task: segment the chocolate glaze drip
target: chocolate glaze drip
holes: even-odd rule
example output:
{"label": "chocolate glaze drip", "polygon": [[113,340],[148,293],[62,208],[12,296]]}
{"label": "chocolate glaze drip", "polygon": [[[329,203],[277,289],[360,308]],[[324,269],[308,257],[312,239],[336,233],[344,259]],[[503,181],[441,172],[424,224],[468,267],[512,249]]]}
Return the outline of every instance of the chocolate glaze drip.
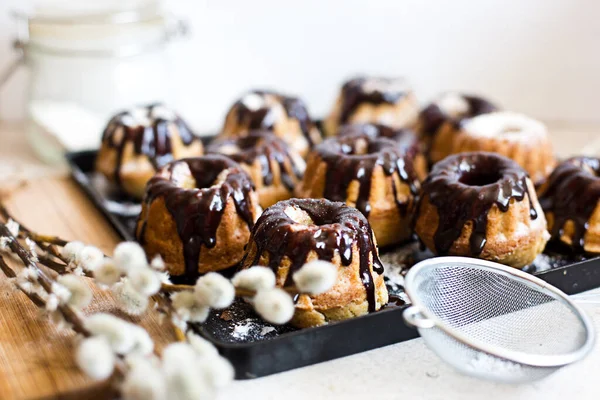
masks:
{"label": "chocolate glaze drip", "polygon": [[[284,286],[293,285],[292,275],[304,265],[310,252],[315,251],[321,260],[331,261],[338,252],[343,266],[351,265],[353,256],[352,245],[356,243],[359,254],[359,273],[366,292],[370,312],[375,311],[376,307],[375,284],[370,265],[374,273],[383,274],[383,267],[373,240],[373,234],[367,219],[353,208],[338,202],[333,202],[323,199],[293,199],[279,202],[265,210],[254,226],[251,239],[257,246],[256,256],[249,264],[244,260],[245,265],[255,265],[259,263],[260,257],[264,252],[268,253],[268,266],[276,273],[283,258],[287,256],[290,260],[291,264]],[[301,226],[284,212],[289,207],[297,208],[307,212],[314,224]],[[296,230],[291,226],[300,227]]]}
{"label": "chocolate glaze drip", "polygon": [[434,135],[443,124],[447,121],[451,121],[457,129],[458,129],[464,120],[484,114],[493,112],[498,110],[498,107],[485,99],[476,96],[466,95],[460,95],[469,104],[469,110],[467,114],[463,115],[458,118],[454,118],[446,114],[435,102],[429,105],[421,111],[420,118],[423,128],[423,133],[430,136]]}
{"label": "chocolate glaze drip", "polygon": [[[327,164],[326,182],[323,197],[335,201],[346,201],[348,187],[353,180],[357,180],[359,184],[359,192],[355,207],[368,217],[372,207],[369,202],[373,171],[377,165],[381,166],[387,177],[397,173],[401,181],[409,185],[411,193],[415,196],[418,192],[419,182],[413,167],[414,154],[398,145],[395,141],[385,138],[373,138],[368,135],[359,133],[352,135],[329,139],[319,145],[315,149],[321,160]],[[393,184],[394,196],[401,215],[406,213],[409,204],[397,202],[397,191],[396,182],[392,180]],[[366,154],[356,153],[362,143],[366,144]]]}
{"label": "chocolate glaze drip", "polygon": [[387,85],[391,86],[396,79],[377,77],[358,77],[346,82],[341,89],[341,109],[339,123],[346,123],[359,105],[366,103],[377,105],[382,104],[395,104],[408,94],[406,90],[384,90],[386,91],[377,90],[367,91],[365,87],[366,83],[373,80],[379,82],[384,86]]}
{"label": "chocolate glaze drip", "polygon": [[536,219],[537,215],[527,183],[528,175],[517,163],[505,157],[492,153],[474,152],[453,155],[435,164],[428,178],[423,182],[420,199],[417,209],[419,213],[422,199],[427,197],[430,203],[438,209],[439,221],[434,238],[435,249],[439,255],[446,255],[455,241],[460,237],[464,225],[470,220],[473,225],[470,241],[470,248],[472,255],[479,255],[483,250],[487,241],[486,234],[489,210],[495,205],[503,212],[507,212],[512,199],[521,202],[527,195],[531,219]]}
{"label": "chocolate glaze drip", "polygon": [[[182,159],[168,164],[149,181],[143,201],[148,212],[150,204],[159,197],[164,198],[166,207],[175,222],[178,234],[183,246],[183,252],[185,263],[185,279],[189,282],[195,282],[199,275],[198,269],[201,247],[213,248],[216,244],[216,233],[228,201],[231,197],[235,205],[237,213],[246,223],[251,230],[253,226],[253,215],[251,195],[254,189],[249,177],[238,164],[222,155],[207,155],[202,157]],[[195,182],[195,188],[191,189],[183,188],[178,185],[177,180],[183,178],[174,171],[182,164],[187,164]],[[139,215],[142,224],[137,240],[144,243],[147,215]],[[223,182],[215,185],[216,178],[225,170],[229,170]]]}
{"label": "chocolate glaze drip", "polygon": [[208,153],[221,153],[228,146],[235,146],[239,148],[239,152],[232,154],[227,154],[227,156],[237,162],[251,165],[258,159],[261,167],[264,185],[268,186],[273,183],[273,177],[272,162],[278,164],[280,173],[281,180],[288,190],[292,191],[296,182],[302,178],[303,171],[299,170],[294,160],[286,143],[268,131],[252,131],[246,136],[233,139],[219,139],[211,143],[208,149]]}
{"label": "chocolate glaze drip", "polygon": [[[288,118],[294,119],[298,121],[302,132],[312,148],[314,144],[310,133],[314,126],[314,124],[309,115],[306,106],[303,101],[298,98],[287,96],[270,91],[262,90],[255,90],[248,93],[260,96],[273,96],[281,103],[286,112]],[[242,98],[235,103],[233,107],[236,111],[237,123],[248,126],[248,130],[257,130],[261,129],[274,130],[274,125],[278,122],[275,116],[272,115],[272,108],[268,105],[255,110],[249,109],[244,103]]]}
{"label": "chocolate glaze drip", "polygon": [[554,240],[562,236],[565,223],[569,220],[573,221],[575,229],[572,239],[572,247],[579,252],[584,252],[584,238],[589,226],[589,221],[595,208],[600,200],[600,159],[588,157],[575,157],[562,162],[552,173],[543,187],[539,200],[544,211],[552,213],[554,217],[554,221],[551,233]]}
{"label": "chocolate glaze drip", "polygon": [[[135,154],[140,155],[146,155],[156,170],[160,168],[173,160],[170,124],[175,127],[184,145],[188,146],[198,139],[183,120],[178,115],[173,119],[165,119],[155,116],[154,112],[157,107],[164,107],[160,104],[152,104],[144,107],[149,123],[142,125],[135,125],[135,118],[130,111],[123,111],[114,116],[109,122],[102,135],[102,142],[117,150],[117,156],[114,179],[117,184],[121,185],[121,167],[125,146],[129,143],[133,143]],[[118,135],[122,128],[122,136]]]}

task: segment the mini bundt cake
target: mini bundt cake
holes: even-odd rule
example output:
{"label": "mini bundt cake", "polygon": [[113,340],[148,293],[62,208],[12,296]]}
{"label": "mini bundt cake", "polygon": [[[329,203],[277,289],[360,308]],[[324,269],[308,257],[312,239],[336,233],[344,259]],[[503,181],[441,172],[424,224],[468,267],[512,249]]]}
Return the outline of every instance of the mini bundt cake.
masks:
{"label": "mini bundt cake", "polygon": [[520,268],[529,264],[542,252],[549,237],[543,212],[538,202],[533,185],[526,172],[515,162],[498,154],[482,152],[473,152],[450,156],[434,165],[427,179],[423,182],[415,219],[415,232],[425,246],[438,255],[453,255],[477,257]]}
{"label": "mini bundt cake", "polygon": [[509,112],[494,112],[480,115],[471,119],[465,120],[457,131],[441,131],[435,137],[431,151],[431,161],[435,162],[444,158],[448,155],[472,151],[484,151],[498,153],[514,160],[527,171],[534,184],[538,184],[550,174],[555,165],[555,161],[552,144],[548,135],[546,127],[540,122],[520,114]]}
{"label": "mini bundt cake", "polygon": [[372,77],[359,77],[348,81],[344,84],[331,112],[324,122],[325,133],[331,136],[336,134],[340,125],[352,123],[371,123],[385,125],[394,128],[412,127],[418,119],[419,107],[414,95],[404,79],[396,78]]}
{"label": "mini bundt cake", "polygon": [[96,170],[101,173],[109,180],[116,183],[123,192],[139,200],[143,196],[146,183],[156,172],[160,168],[170,161],[186,157],[200,156],[203,152],[202,142],[191,131],[183,120],[172,111],[160,104],[155,104],[118,113],[109,122],[103,133],[101,146],[96,159]]}
{"label": "mini bundt cake", "polygon": [[308,159],[307,168],[302,182],[296,189],[297,198],[324,198],[334,201],[341,201],[360,210],[368,219],[380,246],[386,246],[407,240],[411,235],[410,222],[415,198],[418,192],[419,182],[414,166],[414,154],[398,145],[395,141],[382,137],[376,138],[363,134],[330,138],[314,148]]}
{"label": "mini bundt cake", "polygon": [[338,267],[337,283],[329,291],[315,296],[301,293],[296,300],[296,311],[291,323],[299,327],[305,327],[321,325],[331,321],[343,320],[378,310],[388,302],[388,293],[384,282],[383,267],[379,258],[374,236],[366,218],[355,209],[338,202],[333,202],[323,199],[293,199],[279,202],[265,210],[256,223],[242,264],[244,268],[256,265],[268,266],[276,273],[278,286],[283,287],[293,285],[292,275],[306,263],[317,259],[331,262]]}
{"label": "mini bundt cake", "polygon": [[226,137],[235,137],[246,136],[250,130],[264,129],[272,131],[292,148],[304,157],[313,145],[321,142],[321,136],[320,132],[312,120],[303,101],[295,97],[286,96],[275,92],[254,90],[246,94],[231,107],[227,114],[221,136]]}
{"label": "mini bundt cake", "polygon": [[206,151],[210,153],[219,153],[224,154],[240,164],[251,177],[256,189],[261,207],[266,208],[281,200],[292,198],[294,188],[301,180],[306,166],[303,158],[297,153],[289,148],[287,144],[269,131],[250,131],[247,136],[230,139],[218,139],[210,144]]}
{"label": "mini bundt cake", "polygon": [[561,241],[572,247],[577,252],[584,252],[596,254],[600,254],[600,159],[589,157],[575,157],[567,160],[558,165],[544,184],[539,188],[540,204],[545,212],[552,237]]}
{"label": "mini bundt cake", "polygon": [[[460,129],[460,124],[467,119],[492,112],[497,111],[498,108],[492,103],[485,99],[480,97],[452,92],[444,93],[422,110],[420,114],[416,129],[419,134],[421,140],[425,147],[425,151],[428,152],[436,135],[441,132],[444,137],[450,138],[453,133]],[[440,155],[435,151],[430,155],[432,163],[439,161],[448,154],[444,151]]]}
{"label": "mini bundt cake", "polygon": [[158,255],[162,257],[171,275],[184,282],[194,282],[201,273],[225,269],[238,264],[244,253],[244,247],[250,237],[250,232],[261,210],[249,176],[237,163],[222,155],[208,155],[200,157],[184,159],[172,162],[161,169],[148,183],[136,229],[136,236],[150,258]]}
{"label": "mini bundt cake", "polygon": [[381,138],[386,138],[394,140],[402,148],[408,153],[414,156],[414,167],[416,174],[420,181],[424,180],[428,173],[427,162],[426,158],[422,150],[421,144],[417,135],[412,129],[406,128],[395,129],[387,126],[367,123],[368,124],[349,124],[341,126],[337,134],[338,137],[342,137],[360,135],[364,134],[374,139]]}

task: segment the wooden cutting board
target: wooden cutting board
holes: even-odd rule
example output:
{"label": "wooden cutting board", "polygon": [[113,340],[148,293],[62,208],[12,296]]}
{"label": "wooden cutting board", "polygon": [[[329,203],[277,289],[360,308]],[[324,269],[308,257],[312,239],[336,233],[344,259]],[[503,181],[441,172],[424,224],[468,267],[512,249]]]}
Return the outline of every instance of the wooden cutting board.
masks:
{"label": "wooden cutting board", "polygon": [[[113,393],[105,384],[93,382],[80,373],[73,361],[73,333],[67,330],[60,331],[39,315],[39,310],[21,292],[14,290],[4,275],[0,275],[0,399],[60,398],[65,399],[96,399],[113,397]],[[99,213],[69,178],[49,178],[30,181],[26,186],[16,190],[6,202],[7,208],[29,228],[41,233],[55,234],[68,240],[80,240],[97,246],[109,255],[120,239]],[[156,312],[152,310],[135,320],[149,331],[159,348],[165,343],[173,340],[170,327],[159,325]],[[109,293],[94,288],[94,302],[84,313],[103,311],[119,313]]]}

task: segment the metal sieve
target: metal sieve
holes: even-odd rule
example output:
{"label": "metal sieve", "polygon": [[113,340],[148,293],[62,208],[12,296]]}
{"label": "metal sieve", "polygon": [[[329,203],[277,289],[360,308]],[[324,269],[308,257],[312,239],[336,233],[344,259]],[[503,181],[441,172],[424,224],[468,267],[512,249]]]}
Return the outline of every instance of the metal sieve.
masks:
{"label": "metal sieve", "polygon": [[496,263],[466,257],[437,257],[419,263],[410,269],[405,279],[405,291],[413,304],[403,312],[406,323],[416,327],[428,346],[442,359],[463,373],[473,376],[497,381],[515,383],[541,379],[564,366],[584,358],[593,347],[595,336],[591,322],[579,307],[563,292],[528,273]]}

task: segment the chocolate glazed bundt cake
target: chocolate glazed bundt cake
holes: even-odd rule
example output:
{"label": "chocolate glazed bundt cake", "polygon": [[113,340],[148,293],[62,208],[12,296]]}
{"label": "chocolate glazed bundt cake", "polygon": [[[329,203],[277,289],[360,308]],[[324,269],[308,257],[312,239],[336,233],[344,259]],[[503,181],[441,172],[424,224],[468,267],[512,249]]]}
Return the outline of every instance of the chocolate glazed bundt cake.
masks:
{"label": "chocolate glazed bundt cake", "polygon": [[[439,161],[448,155],[447,149],[452,141],[453,134],[459,130],[462,122],[470,118],[496,111],[498,108],[491,102],[483,98],[475,96],[451,92],[443,94],[421,111],[416,129],[425,148],[425,152],[429,154],[432,163]],[[440,137],[435,148],[431,149],[435,139],[439,135]]]}
{"label": "chocolate glazed bundt cake", "polygon": [[379,258],[374,236],[365,217],[355,209],[344,204],[323,199],[293,199],[279,202],[266,210],[256,222],[242,265],[246,268],[256,265],[268,266],[276,273],[277,285],[281,287],[293,285],[293,274],[307,262],[319,259],[331,262],[338,267],[337,283],[327,292],[317,295],[300,294],[296,299],[296,311],[292,322],[295,326],[304,327],[321,325],[331,321],[343,320],[378,310],[388,302],[388,293],[384,282],[383,267]]}
{"label": "chocolate glazed bundt cake", "polygon": [[286,143],[268,131],[251,131],[244,137],[229,139],[217,139],[210,144],[207,149],[207,153],[218,153],[226,155],[240,164],[251,177],[256,189],[261,207],[266,208],[281,200],[292,198],[294,187],[301,181],[306,165],[304,159],[297,153],[288,147]]}
{"label": "chocolate glazed bundt cake", "polygon": [[218,155],[208,155],[201,157],[185,159],[172,162],[161,169],[148,183],[136,229],[136,238],[141,243],[149,257],[160,255],[172,276],[186,282],[194,282],[200,274],[224,269],[237,265],[244,255],[244,247],[250,237],[250,232],[261,210],[250,178],[237,163],[224,156]]}
{"label": "chocolate glazed bundt cake", "polygon": [[221,135],[226,138],[245,136],[252,130],[263,129],[269,130],[282,139],[293,149],[304,157],[313,145],[321,142],[321,136],[320,132],[310,117],[306,106],[302,100],[270,91],[256,90],[248,93],[235,103],[227,113]]}
{"label": "chocolate glazed bundt cake", "polygon": [[548,179],[539,189],[540,203],[545,212],[552,237],[561,241],[572,247],[574,251],[600,254],[600,159],[589,157],[575,157],[562,162],[552,173]]}
{"label": "chocolate glazed bundt cake", "polygon": [[122,112],[114,116],[109,122],[103,133],[101,146],[96,159],[96,170],[101,173],[109,180],[117,184],[124,193],[139,199],[143,196],[146,183],[156,172],[160,168],[169,162],[176,159],[202,155],[203,151],[202,142],[192,132],[183,120],[172,111],[159,103]]}
{"label": "chocolate glazed bundt cake", "polygon": [[368,219],[381,247],[404,241],[411,237],[410,223],[414,201],[420,184],[414,169],[414,154],[398,145],[395,141],[385,138],[375,138],[362,134],[329,139],[315,148],[308,158],[307,169],[302,182],[296,192],[299,198],[324,198],[334,201],[341,201],[360,210]]}
{"label": "chocolate glazed bundt cake", "polygon": [[472,151],[485,151],[498,153],[514,160],[526,170],[534,183],[539,184],[549,175],[555,165],[555,161],[552,144],[548,135],[546,127],[540,122],[523,115],[511,112],[494,112],[485,114],[463,121],[458,130],[449,134],[442,132],[435,137],[431,151],[431,161],[435,162],[444,158],[448,155]]}
{"label": "chocolate glazed bundt cake", "polygon": [[519,268],[529,264],[542,252],[549,237],[543,212],[538,202],[533,185],[526,172],[512,160],[493,153],[473,152],[450,156],[435,165],[427,179],[422,184],[419,202],[417,206],[414,230],[423,244],[437,255],[455,255],[476,257],[494,261]]}
{"label": "chocolate glazed bundt cake", "polygon": [[340,125],[358,123],[371,123],[385,125],[394,128],[412,127],[417,119],[419,111],[418,104],[411,90],[405,80],[400,78],[368,77],[359,77],[348,81],[344,84],[331,112],[324,122],[325,133],[331,137],[336,134]]}

